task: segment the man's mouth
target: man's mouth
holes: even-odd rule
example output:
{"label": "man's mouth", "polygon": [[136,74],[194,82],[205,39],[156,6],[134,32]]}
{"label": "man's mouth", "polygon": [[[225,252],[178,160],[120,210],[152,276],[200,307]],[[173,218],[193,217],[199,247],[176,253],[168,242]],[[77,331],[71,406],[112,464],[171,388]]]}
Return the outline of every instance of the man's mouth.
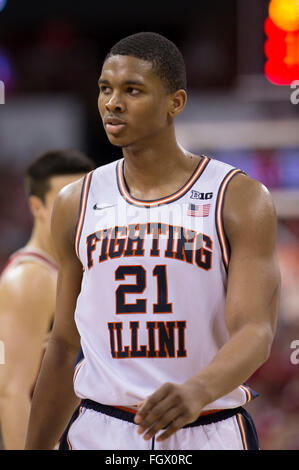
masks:
{"label": "man's mouth", "polygon": [[107,117],[105,120],[105,127],[108,133],[113,134],[117,134],[122,130],[123,130],[126,125],[125,121],[115,117]]}

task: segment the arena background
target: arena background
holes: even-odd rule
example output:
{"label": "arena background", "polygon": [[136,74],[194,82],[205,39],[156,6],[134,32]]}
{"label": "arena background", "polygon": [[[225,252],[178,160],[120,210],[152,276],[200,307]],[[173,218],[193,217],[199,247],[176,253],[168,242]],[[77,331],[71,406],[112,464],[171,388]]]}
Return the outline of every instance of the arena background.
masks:
{"label": "arena background", "polygon": [[[22,177],[25,166],[42,151],[59,148],[77,148],[85,152],[100,165],[119,158],[119,154],[106,139],[97,110],[97,83],[102,59],[110,46],[123,36],[143,30],[155,31],[165,35],[179,46],[186,60],[189,88],[189,98],[186,110],[177,120],[178,139],[185,148],[234,164],[265,184],[272,193],[278,214],[279,226],[277,243],[282,277],[282,293],[277,332],[270,359],[247,381],[261,396],[248,406],[258,429],[261,449],[299,450],[299,119],[299,82],[284,81],[282,86],[272,83],[265,75],[267,59],[265,52],[265,21],[269,14],[269,0],[186,1],[134,2],[89,0],[85,2],[65,0],[39,1],[0,0],[0,79],[4,84],[0,90],[5,93],[0,100],[0,269],[13,251],[25,243],[30,232],[32,221],[25,198]],[[291,62],[292,80],[299,79],[299,14],[297,10],[298,30],[291,33]],[[271,1],[277,5],[276,18],[288,20],[293,2],[289,0]],[[278,75],[283,72],[284,60],[279,64],[281,49],[275,38],[270,60],[279,60],[275,69]],[[286,3],[289,9],[279,9],[279,3]]]}

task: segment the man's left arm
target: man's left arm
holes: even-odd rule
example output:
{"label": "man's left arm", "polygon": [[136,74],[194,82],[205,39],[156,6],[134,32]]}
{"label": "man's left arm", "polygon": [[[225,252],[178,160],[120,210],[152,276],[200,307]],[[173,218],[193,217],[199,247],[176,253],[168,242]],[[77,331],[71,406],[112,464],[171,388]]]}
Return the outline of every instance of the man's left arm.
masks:
{"label": "man's left arm", "polygon": [[243,383],[268,359],[275,332],[280,290],[280,275],[276,252],[276,229],[277,221],[272,199],[267,189],[260,183],[244,175],[236,175],[228,187],[223,210],[224,226],[231,250],[228,274],[225,319],[230,338],[217,353],[211,363],[196,375],[183,384],[165,384],[143,402],[135,418],[139,433],[145,433],[144,438],[149,439],[162,429],[168,427],[156,440],[164,440],[186,424],[196,420],[205,406],[230,392]]}

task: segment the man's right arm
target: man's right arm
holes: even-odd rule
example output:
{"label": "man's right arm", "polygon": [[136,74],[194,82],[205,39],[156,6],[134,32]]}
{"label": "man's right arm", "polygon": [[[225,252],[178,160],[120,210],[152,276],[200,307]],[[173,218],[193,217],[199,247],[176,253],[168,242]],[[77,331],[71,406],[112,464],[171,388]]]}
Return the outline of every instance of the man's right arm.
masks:
{"label": "man's right arm", "polygon": [[82,180],[66,186],[59,194],[53,211],[52,224],[52,233],[56,252],[60,265],[57,288],[57,296],[55,317],[52,331],[36,385],[33,398],[25,449],[53,449],[64,431],[75,408],[80,400],[75,396],[73,388],[73,370],[75,361],[80,345],[80,338],[74,320],[74,315],[77,298],[80,292],[82,277],[82,266],[75,253],[73,244],[75,223],[78,214]]}

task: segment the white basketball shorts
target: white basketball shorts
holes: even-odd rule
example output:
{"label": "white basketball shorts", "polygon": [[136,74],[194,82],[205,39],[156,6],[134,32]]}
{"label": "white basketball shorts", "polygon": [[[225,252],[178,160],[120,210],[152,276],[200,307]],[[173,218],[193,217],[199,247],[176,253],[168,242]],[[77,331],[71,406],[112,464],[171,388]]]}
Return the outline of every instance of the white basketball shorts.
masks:
{"label": "white basketball shorts", "polygon": [[83,400],[75,412],[61,440],[59,450],[258,450],[258,440],[256,430],[250,415],[244,408],[240,407],[235,409],[225,410],[202,416],[195,421],[179,430],[167,440],[159,442],[154,438],[147,441],[137,432],[137,426],[134,422],[134,413],[121,409],[99,404],[90,400]]}

